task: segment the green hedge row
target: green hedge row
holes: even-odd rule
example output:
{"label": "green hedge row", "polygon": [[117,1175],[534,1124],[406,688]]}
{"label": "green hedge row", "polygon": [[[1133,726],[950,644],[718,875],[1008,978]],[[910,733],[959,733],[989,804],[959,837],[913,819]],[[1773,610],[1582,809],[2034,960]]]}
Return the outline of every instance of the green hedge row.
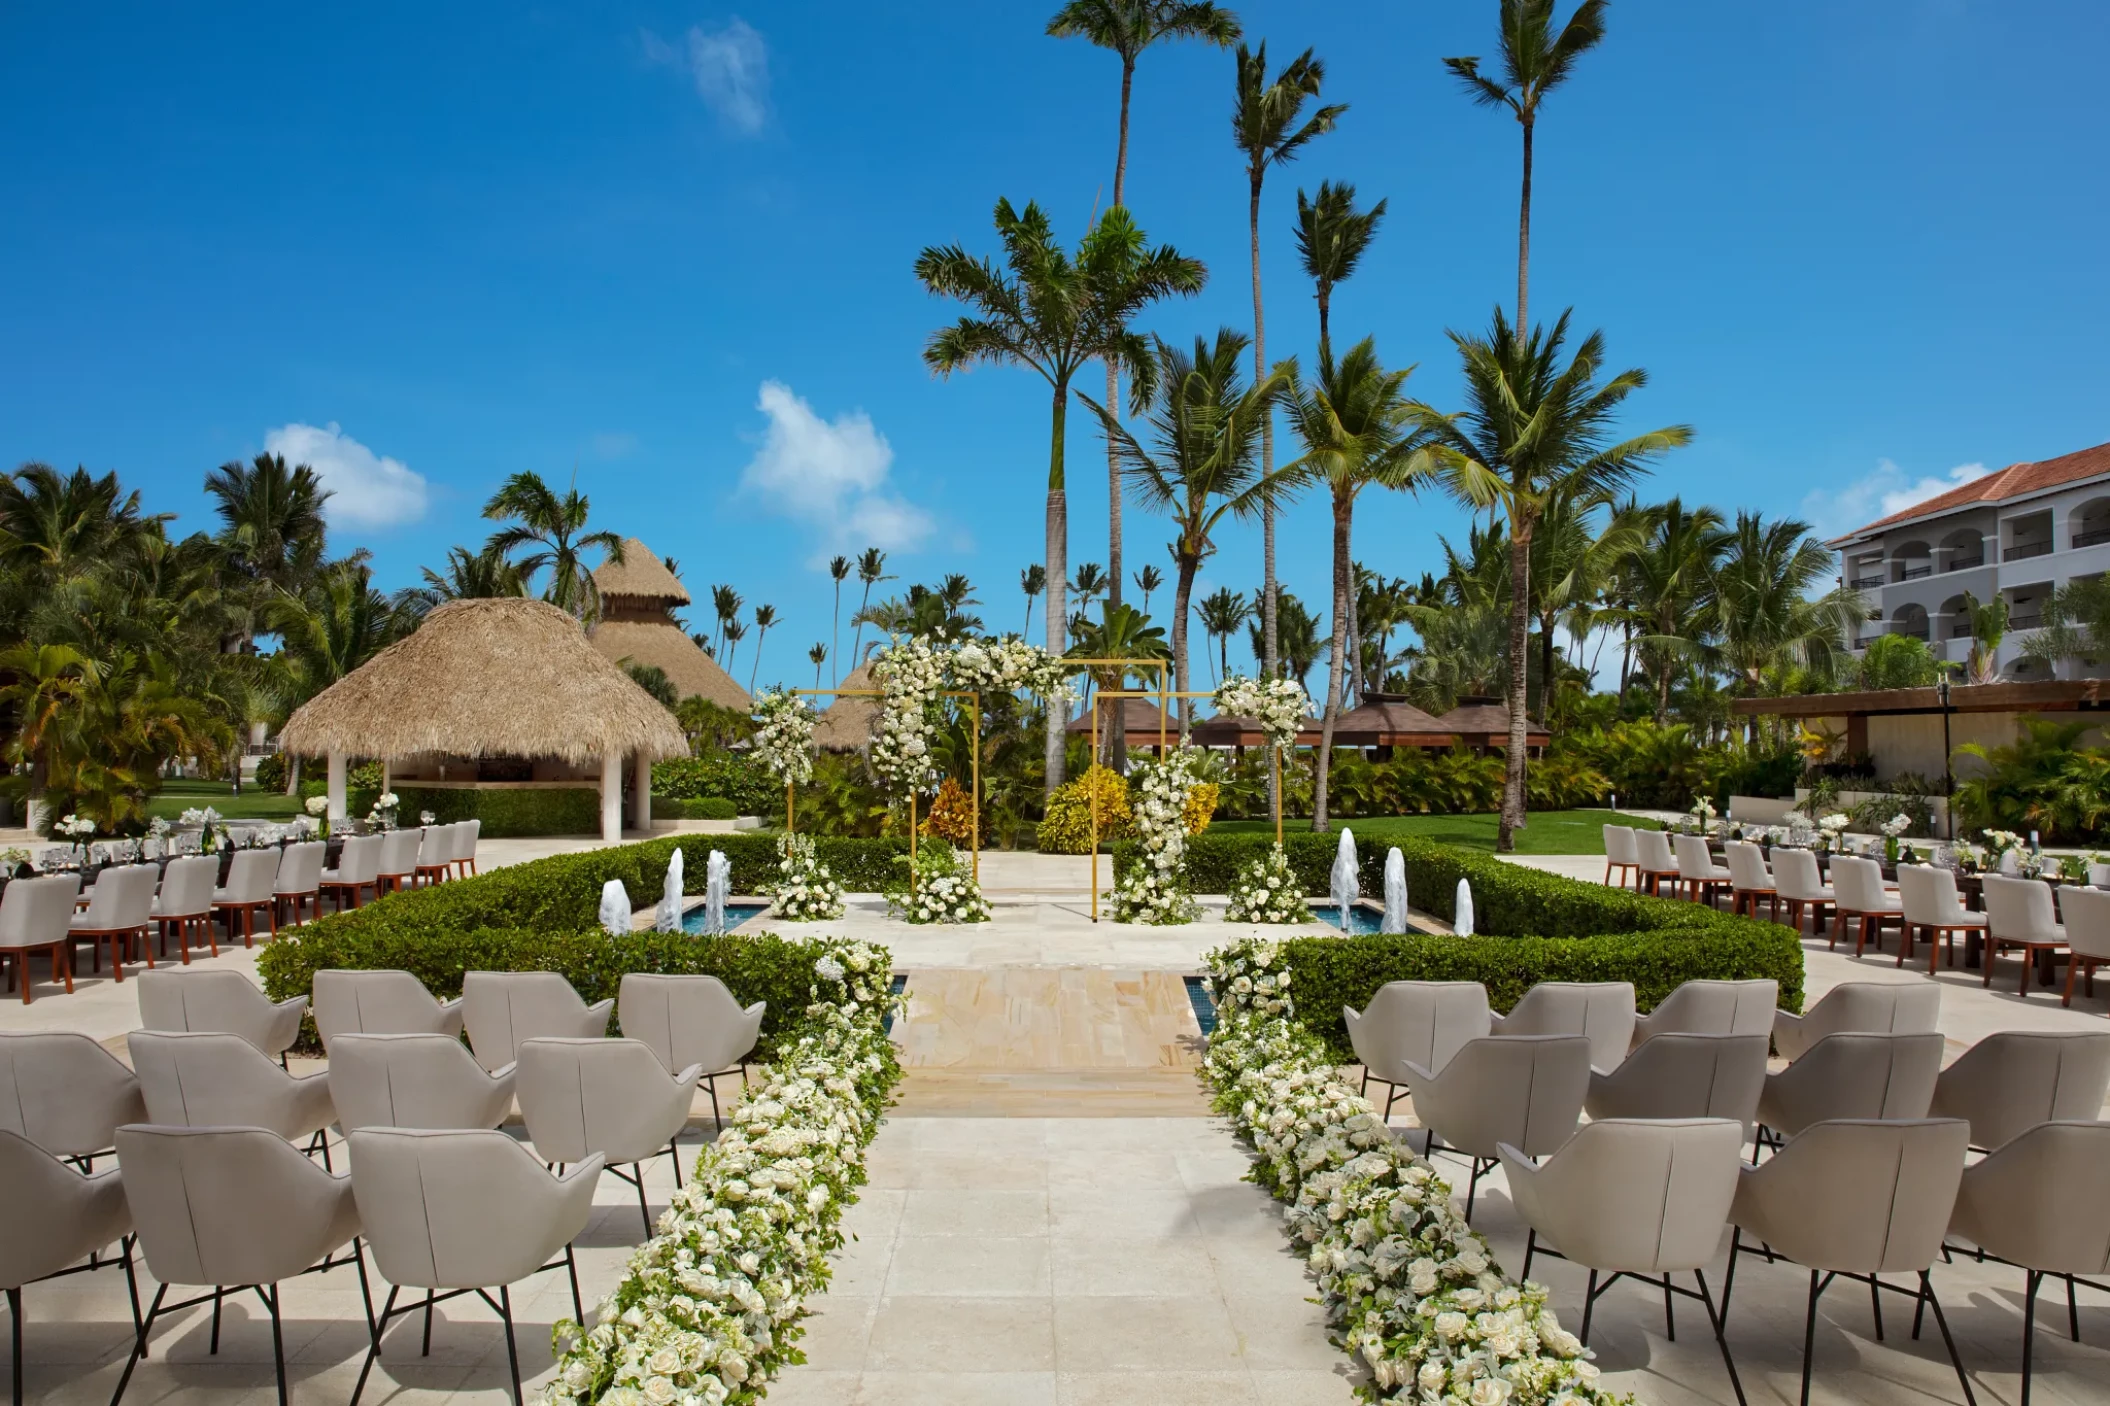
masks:
{"label": "green hedge row", "polygon": [[722,797],[677,798],[654,795],[652,799],[652,813],[655,819],[689,819],[728,820],[736,818],[740,812],[734,802]]}
{"label": "green hedge row", "polygon": [[[476,818],[482,822],[480,836],[490,838],[599,834],[600,826],[600,797],[596,787],[552,789],[485,789],[425,788],[406,783],[395,786],[399,801],[398,817],[403,824],[416,823],[422,812],[432,812],[438,825]],[[354,816],[366,814],[354,806]]]}

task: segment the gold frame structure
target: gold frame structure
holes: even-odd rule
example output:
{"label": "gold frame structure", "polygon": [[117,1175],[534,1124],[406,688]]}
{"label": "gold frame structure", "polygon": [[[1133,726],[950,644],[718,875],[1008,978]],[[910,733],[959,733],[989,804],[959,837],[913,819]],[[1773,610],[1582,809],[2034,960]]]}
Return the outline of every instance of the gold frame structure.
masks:
{"label": "gold frame structure", "polygon": [[[979,691],[944,691],[938,697],[967,700],[971,717],[971,862],[975,882],[979,887],[979,816],[981,797],[979,774],[981,709]],[[908,792],[910,894],[915,894],[918,876],[917,811],[915,791]],[[885,691],[876,689],[795,689],[787,691],[794,696],[867,697],[885,697]],[[786,782],[786,832],[795,833],[793,806],[794,784]]]}

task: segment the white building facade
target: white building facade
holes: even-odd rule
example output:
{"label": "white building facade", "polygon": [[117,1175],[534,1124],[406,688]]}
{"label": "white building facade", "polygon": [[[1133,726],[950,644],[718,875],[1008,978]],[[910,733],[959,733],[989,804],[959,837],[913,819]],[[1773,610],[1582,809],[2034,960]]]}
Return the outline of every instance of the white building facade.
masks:
{"label": "white building facade", "polygon": [[[1871,608],[1854,647],[1858,651],[1883,633],[1903,634],[1927,640],[1937,658],[1963,663],[1971,646],[1965,593],[1982,602],[2004,595],[2010,607],[2009,630],[1996,660],[2003,676],[2020,680],[2050,679],[2053,671],[2021,657],[2053,591],[2068,580],[2101,575],[2110,570],[2110,443],[2045,461],[2015,464],[1830,542],[1840,554],[1842,583],[1860,592]],[[2103,678],[2110,661],[2071,658],[2058,661],[2059,678]]]}

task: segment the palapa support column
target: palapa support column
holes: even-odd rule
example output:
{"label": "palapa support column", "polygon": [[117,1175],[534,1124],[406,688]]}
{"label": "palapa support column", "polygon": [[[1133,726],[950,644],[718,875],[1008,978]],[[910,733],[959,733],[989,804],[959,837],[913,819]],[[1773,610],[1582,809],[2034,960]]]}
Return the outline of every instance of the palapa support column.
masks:
{"label": "palapa support column", "polygon": [[633,760],[633,780],[632,823],[634,828],[649,834],[652,828],[652,759],[647,753],[639,752]]}
{"label": "palapa support column", "polygon": [[621,841],[623,756],[619,750],[611,750],[604,755],[600,784],[601,818],[601,838],[604,843],[617,843]]}
{"label": "palapa support column", "polygon": [[327,758],[327,818],[334,824],[346,820],[348,811],[348,758],[342,751],[331,751]]}

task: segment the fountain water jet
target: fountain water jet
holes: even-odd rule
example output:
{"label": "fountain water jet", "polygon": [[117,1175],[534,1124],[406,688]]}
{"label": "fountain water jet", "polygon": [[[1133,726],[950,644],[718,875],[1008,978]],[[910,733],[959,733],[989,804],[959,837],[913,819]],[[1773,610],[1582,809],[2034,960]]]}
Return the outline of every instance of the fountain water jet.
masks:
{"label": "fountain water jet", "polygon": [[1345,934],[1353,931],[1350,920],[1350,911],[1360,894],[1358,862],[1352,831],[1344,826],[1341,832],[1337,854],[1330,873],[1330,897],[1339,910],[1339,924]]}
{"label": "fountain water jet", "polygon": [[1384,872],[1384,912],[1380,931],[1385,934],[1403,934],[1408,931],[1408,889],[1406,871],[1402,850],[1393,846],[1388,852]]}
{"label": "fountain water jet", "polygon": [[682,931],[684,854],[678,846],[672,851],[663,887],[663,895],[656,914],[655,929],[661,932],[677,932]]}
{"label": "fountain water jet", "polygon": [[713,850],[708,853],[706,869],[705,912],[705,932],[714,935],[721,935],[726,931],[725,908],[729,890],[730,864],[723,852]]}
{"label": "fountain water jet", "polygon": [[1455,904],[1453,924],[1454,933],[1459,936],[1472,936],[1474,932],[1474,913],[1472,896],[1468,881],[1462,877],[1458,883]]}

